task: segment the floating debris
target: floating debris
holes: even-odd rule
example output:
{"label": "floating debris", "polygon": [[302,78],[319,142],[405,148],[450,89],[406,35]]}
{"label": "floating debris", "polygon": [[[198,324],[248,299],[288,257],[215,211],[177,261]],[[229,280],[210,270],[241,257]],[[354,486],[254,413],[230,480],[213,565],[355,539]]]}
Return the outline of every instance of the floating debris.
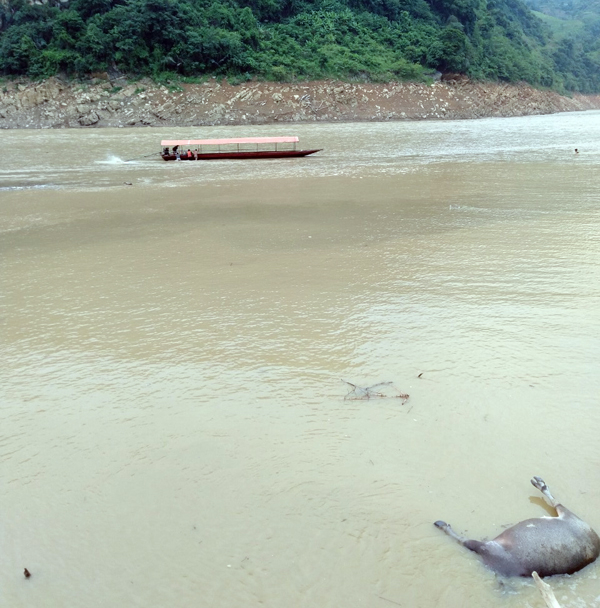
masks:
{"label": "floating debris", "polygon": [[24,568],[24,574],[25,578],[30,578],[31,576],[31,575],[30,571],[26,568]]}
{"label": "floating debris", "polygon": [[382,596],[378,596],[379,598],[394,604],[398,606],[402,606],[403,605],[393,600],[391,600]]}
{"label": "floating debris", "polygon": [[409,399],[409,395],[401,392],[394,386],[393,382],[383,382],[367,387],[361,387],[352,383],[342,379],[343,382],[351,387],[344,399],[347,400],[365,400],[377,398],[397,398],[402,399],[403,404]]}

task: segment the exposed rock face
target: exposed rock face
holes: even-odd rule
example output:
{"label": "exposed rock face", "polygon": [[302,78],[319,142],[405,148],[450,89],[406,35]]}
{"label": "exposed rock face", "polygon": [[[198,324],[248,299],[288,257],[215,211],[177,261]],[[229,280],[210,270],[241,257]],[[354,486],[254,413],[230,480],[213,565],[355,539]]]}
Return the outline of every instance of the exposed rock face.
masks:
{"label": "exposed rock face", "polygon": [[458,119],[539,114],[600,108],[600,95],[592,96],[574,95],[571,99],[552,92],[536,90],[525,84],[474,83],[465,78],[446,75],[443,79],[430,85],[414,83],[365,84],[322,81],[292,84],[268,83],[249,83],[233,86],[212,80],[199,85],[184,85],[184,90],[170,91],[147,80],[119,87],[105,78],[97,77],[90,83],[66,84],[55,78],[39,83],[24,81],[5,84],[0,95],[0,128],[42,128],[124,126],[197,126],[223,124],[260,124],[282,122],[380,121],[410,119]]}
{"label": "exposed rock face", "polygon": [[91,112],[79,117],[78,121],[81,126],[91,126],[98,123],[100,119],[99,115],[95,111],[91,111]]}

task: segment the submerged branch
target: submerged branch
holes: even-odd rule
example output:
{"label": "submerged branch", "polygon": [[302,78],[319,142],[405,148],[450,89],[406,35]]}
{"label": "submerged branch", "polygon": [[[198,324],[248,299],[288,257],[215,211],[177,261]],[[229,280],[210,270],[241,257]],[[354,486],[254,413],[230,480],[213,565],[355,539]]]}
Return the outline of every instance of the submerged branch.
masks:
{"label": "submerged branch", "polygon": [[532,574],[532,576],[548,608],[561,608],[561,607],[556,598],[552,589],[548,584],[541,580],[541,579],[535,570]]}
{"label": "submerged branch", "polygon": [[350,387],[349,391],[344,398],[346,400],[366,400],[376,398],[397,398],[402,399],[403,405],[408,399],[410,395],[400,392],[393,384],[393,382],[382,382],[366,387],[362,387],[342,379],[342,381]]}

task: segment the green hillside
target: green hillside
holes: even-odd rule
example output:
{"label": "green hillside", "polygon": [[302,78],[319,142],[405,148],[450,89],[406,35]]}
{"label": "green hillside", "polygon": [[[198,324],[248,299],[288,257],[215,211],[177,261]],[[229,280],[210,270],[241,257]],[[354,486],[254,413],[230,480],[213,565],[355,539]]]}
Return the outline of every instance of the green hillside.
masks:
{"label": "green hillside", "polygon": [[588,77],[589,86],[594,87],[591,83],[595,80],[595,71],[600,63],[600,0],[526,0],[527,4],[533,11],[548,27],[552,34],[548,45],[552,52],[557,69],[567,75],[565,84],[567,88],[576,89],[575,81],[579,82]]}
{"label": "green hillside", "polygon": [[533,10],[533,14],[542,20],[549,28],[554,36],[554,40],[560,40],[566,37],[576,37],[582,34],[584,30],[584,22],[576,19],[567,19],[558,17]]}
{"label": "green hillside", "polygon": [[258,79],[286,81],[327,78],[369,81],[422,80],[435,71],[464,73],[474,78],[515,82],[524,80],[534,85],[585,92],[600,91],[600,62],[595,46],[587,49],[571,37],[558,37],[519,0],[72,0],[67,4],[31,4],[25,0],[0,0],[0,72],[5,75],[25,75],[40,79],[58,73],[79,77],[101,71],[119,71],[133,77],[150,76],[158,80],[220,76],[236,81]]}
{"label": "green hillside", "polygon": [[600,15],[600,0],[526,0],[526,4],[534,10],[564,20],[576,20],[597,19]]}

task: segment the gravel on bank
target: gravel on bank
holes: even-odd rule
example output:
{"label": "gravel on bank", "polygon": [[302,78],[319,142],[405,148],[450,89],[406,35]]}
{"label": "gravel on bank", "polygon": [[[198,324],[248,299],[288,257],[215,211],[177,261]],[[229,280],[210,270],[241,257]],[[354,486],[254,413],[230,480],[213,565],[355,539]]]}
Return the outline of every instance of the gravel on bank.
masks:
{"label": "gravel on bank", "polygon": [[469,119],[487,117],[518,116],[600,108],[600,95],[575,95],[567,97],[551,91],[541,91],[524,84],[478,83],[459,76],[449,77],[431,84],[399,82],[380,84],[350,83],[334,81],[319,81],[300,83],[249,82],[235,86],[213,79],[201,84],[190,84],[167,88],[147,80],[131,83],[123,80],[112,82],[106,78],[95,78],[88,82],[66,82],[54,77],[42,82],[19,81],[4,82],[0,94],[0,128],[56,128],[162,126],[191,126],[288,123],[301,122],[372,121],[442,119]]}

